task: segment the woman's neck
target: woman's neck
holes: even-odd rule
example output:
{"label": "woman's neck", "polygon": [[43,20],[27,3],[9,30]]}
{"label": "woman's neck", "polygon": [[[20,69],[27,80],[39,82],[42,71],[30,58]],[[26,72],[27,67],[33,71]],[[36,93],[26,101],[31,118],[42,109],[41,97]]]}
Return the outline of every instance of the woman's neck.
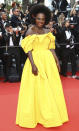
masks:
{"label": "woman's neck", "polygon": [[39,34],[41,34],[45,33],[43,27],[38,27],[36,24],[34,27],[35,32]]}

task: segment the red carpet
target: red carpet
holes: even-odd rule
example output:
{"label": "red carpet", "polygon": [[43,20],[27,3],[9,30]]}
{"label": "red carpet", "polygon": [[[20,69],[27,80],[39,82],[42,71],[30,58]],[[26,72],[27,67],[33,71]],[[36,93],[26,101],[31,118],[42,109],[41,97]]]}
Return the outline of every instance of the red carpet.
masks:
{"label": "red carpet", "polygon": [[15,125],[16,111],[17,107],[18,95],[20,83],[6,83],[0,82],[0,131],[79,131],[79,80],[75,80],[70,78],[66,78],[62,77],[62,81],[63,85],[64,93],[67,105],[69,116],[69,122],[65,123],[63,126],[54,128],[44,128],[43,126],[39,125],[34,129],[31,129],[21,128]]}

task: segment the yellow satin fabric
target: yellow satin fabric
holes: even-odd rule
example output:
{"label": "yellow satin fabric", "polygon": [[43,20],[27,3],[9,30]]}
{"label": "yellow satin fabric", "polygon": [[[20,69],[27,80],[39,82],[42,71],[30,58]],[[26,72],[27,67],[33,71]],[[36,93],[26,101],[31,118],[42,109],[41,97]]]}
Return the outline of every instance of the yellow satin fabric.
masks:
{"label": "yellow satin fabric", "polygon": [[34,76],[32,73],[32,68],[29,59],[27,59],[26,63],[25,63],[22,75],[20,90],[19,95],[17,112],[16,119],[16,124],[17,124],[22,127],[28,128],[32,128],[36,127],[37,123],[39,123],[43,125],[45,127],[52,127],[61,126],[63,123],[68,121],[68,116],[65,101],[63,93],[63,91],[60,78],[57,67],[55,61],[55,60],[50,50],[48,49],[55,49],[55,37],[50,33],[46,33],[48,34],[38,35],[30,35],[26,37],[26,38],[22,40],[22,45],[21,45],[25,52],[27,53],[32,50],[32,53],[34,62],[38,69],[38,76]]}

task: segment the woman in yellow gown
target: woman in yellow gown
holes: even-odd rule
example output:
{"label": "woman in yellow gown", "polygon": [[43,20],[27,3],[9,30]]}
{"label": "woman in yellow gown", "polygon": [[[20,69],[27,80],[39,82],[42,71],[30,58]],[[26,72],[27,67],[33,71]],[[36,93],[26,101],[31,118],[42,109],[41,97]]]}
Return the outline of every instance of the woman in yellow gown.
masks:
{"label": "woman in yellow gown", "polygon": [[[16,119],[16,124],[22,127],[29,128],[35,128],[38,123],[42,124],[45,127],[54,127],[61,126],[63,123],[68,121],[68,116],[65,101],[62,88],[61,82],[58,70],[59,68],[58,60],[56,56],[54,51],[55,47],[55,37],[49,31],[49,33],[42,27],[49,22],[50,18],[50,10],[46,7],[42,5],[38,5],[33,7],[32,8],[30,12],[31,17],[33,17],[35,22],[35,25],[31,28],[29,29],[27,33],[27,37],[22,40],[22,44],[21,45],[25,52],[26,53],[28,53],[28,58],[24,66],[23,72],[22,75],[20,90],[19,95],[18,105]],[[58,65],[58,69],[57,67]]]}

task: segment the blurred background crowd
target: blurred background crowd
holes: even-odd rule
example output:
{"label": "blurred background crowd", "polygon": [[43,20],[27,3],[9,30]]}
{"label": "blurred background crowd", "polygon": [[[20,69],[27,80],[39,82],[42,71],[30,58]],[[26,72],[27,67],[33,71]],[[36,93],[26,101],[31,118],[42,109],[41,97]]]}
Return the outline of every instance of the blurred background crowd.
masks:
{"label": "blurred background crowd", "polygon": [[[42,0],[36,0],[32,2],[34,3],[27,4],[27,8],[23,9],[21,4],[20,4],[17,2],[13,2],[10,8],[8,9],[6,4],[0,4],[0,77],[5,77],[4,82],[11,81],[9,82],[20,81],[21,77],[22,70],[25,62],[27,58],[27,56],[24,52],[21,47],[21,41],[26,35],[28,28],[32,26],[30,22],[29,12],[31,7],[34,5],[39,4],[44,4]],[[60,61],[61,69],[61,73],[63,76],[67,76],[67,72],[68,70],[72,72],[73,79],[74,77],[79,67],[78,68],[79,50],[79,1],[76,1],[73,5],[73,6],[65,0],[52,0],[51,2],[51,6],[49,7],[51,10],[51,19],[49,23],[45,28],[49,29],[56,38],[56,52],[58,57]]]}

